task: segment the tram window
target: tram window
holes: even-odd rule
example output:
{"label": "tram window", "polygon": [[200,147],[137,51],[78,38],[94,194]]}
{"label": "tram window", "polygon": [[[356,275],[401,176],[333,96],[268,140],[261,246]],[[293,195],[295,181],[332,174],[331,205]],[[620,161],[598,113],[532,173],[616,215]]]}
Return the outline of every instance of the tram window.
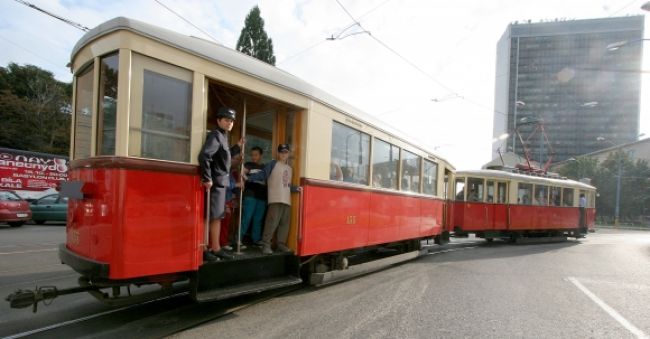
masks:
{"label": "tram window", "polygon": [[483,202],[484,184],[484,180],[481,178],[468,178],[468,183],[469,189],[467,199],[468,201],[479,202]]}
{"label": "tram window", "polygon": [[190,145],[192,93],[192,72],[182,68],[139,55],[134,53],[133,79],[134,86],[133,93],[142,101],[134,100],[135,105],[131,109],[130,120],[129,155],[139,157],[173,161],[190,162]]}
{"label": "tram window", "polygon": [[343,181],[367,185],[369,173],[369,159],[370,137],[369,135],[348,127],[335,121],[332,128],[331,166],[335,165],[339,167],[343,175]]}
{"label": "tram window", "polygon": [[419,193],[420,191],[420,180],[421,158],[415,154],[407,151],[404,151],[402,155],[402,173],[401,190],[410,192]]}
{"label": "tram window", "polygon": [[533,200],[534,205],[544,206],[548,205],[548,187],[543,185],[535,185],[535,189],[534,202]]}
{"label": "tram window", "polygon": [[91,143],[92,110],[93,94],[94,64],[90,64],[76,76],[75,111],[74,153],[74,159],[80,159],[90,157]]}
{"label": "tram window", "polygon": [[519,183],[518,186],[518,196],[517,203],[523,205],[531,205],[531,198],[533,191],[533,184]]}
{"label": "tram window", "polygon": [[460,201],[465,201],[464,193],[465,183],[465,179],[463,178],[457,178],[455,184],[455,200]]}
{"label": "tram window", "polygon": [[550,196],[550,203],[549,205],[557,206],[561,206],[561,189],[558,187],[551,187]]}
{"label": "tram window", "polygon": [[393,189],[397,189],[397,175],[399,168],[399,148],[391,144],[375,138],[373,144],[373,187]]}
{"label": "tram window", "polygon": [[574,204],[574,190],[571,188],[564,188],[562,189],[563,193],[563,206],[568,207],[572,207]]}
{"label": "tram window", "polygon": [[100,101],[98,107],[98,132],[97,155],[114,155],[115,151],[116,115],[117,104],[118,74],[118,68],[119,56],[117,52],[101,58],[100,65],[99,94]]}
{"label": "tram window", "polygon": [[486,188],[487,197],[486,198],[486,202],[491,203],[495,202],[494,201],[495,185],[494,181],[487,181]]}
{"label": "tram window", "polygon": [[437,195],[437,180],[438,164],[434,162],[425,159],[424,162],[423,193],[430,195]]}
{"label": "tram window", "polygon": [[507,184],[503,182],[498,182],[497,187],[497,191],[498,197],[497,202],[501,204],[506,203],[507,201]]}

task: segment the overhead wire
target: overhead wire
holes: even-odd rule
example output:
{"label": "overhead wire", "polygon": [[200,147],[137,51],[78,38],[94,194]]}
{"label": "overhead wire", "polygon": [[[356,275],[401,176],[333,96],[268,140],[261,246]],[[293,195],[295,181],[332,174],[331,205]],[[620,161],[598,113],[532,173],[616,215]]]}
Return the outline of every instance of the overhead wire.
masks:
{"label": "overhead wire", "polygon": [[[389,2],[394,0],[386,0],[369,10],[363,14],[356,20],[354,20],[351,24],[340,30],[337,36],[341,36],[344,32],[353,27],[357,25],[357,20],[360,20],[383,6]],[[303,54],[311,50],[325,42],[333,39],[327,38],[317,42],[302,50],[276,63],[276,66],[282,64]],[[365,32],[357,32],[352,34],[341,37],[340,39],[353,35],[364,33]]]}
{"label": "overhead wire", "polygon": [[339,0],[335,0],[337,3],[350,18],[361,28],[365,31],[367,31],[369,36],[378,43],[385,48],[395,55],[408,64],[420,73],[444,89],[448,91],[450,95],[451,95],[474,105],[490,111],[496,113],[500,114],[507,115],[507,113],[501,112],[492,108],[490,108],[482,104],[468,98],[459,93],[432,76],[417,65],[413,62],[408,59],[391,47],[365,29],[359,22],[345,7]]}
{"label": "overhead wire", "polygon": [[28,2],[23,0],[13,0],[15,1],[26,6],[36,10],[66,23],[67,24],[72,26],[85,32],[91,30],[87,27],[81,24],[68,19],[48,11]]}
{"label": "overhead wire", "polygon": [[207,36],[215,42],[220,44],[220,42],[214,37],[210,34],[194,24],[178,13],[163,3],[159,0],[153,0],[157,3],[178,17],[185,22],[198,30]]}
{"label": "overhead wire", "polygon": [[57,65],[55,64],[50,60],[44,57],[39,55],[32,51],[8,39],[1,35],[0,34],[0,39],[1,39],[9,43],[38,58],[56,67],[64,67],[64,65]]}

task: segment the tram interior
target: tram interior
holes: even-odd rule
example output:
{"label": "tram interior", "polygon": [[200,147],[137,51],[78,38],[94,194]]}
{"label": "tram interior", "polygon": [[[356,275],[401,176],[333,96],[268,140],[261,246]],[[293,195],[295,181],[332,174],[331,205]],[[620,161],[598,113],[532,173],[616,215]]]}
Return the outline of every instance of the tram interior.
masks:
{"label": "tram interior", "polygon": [[[207,129],[211,130],[216,127],[216,113],[220,107],[229,107],[235,109],[237,113],[237,118],[229,137],[229,144],[234,145],[243,135],[246,141],[245,148],[242,153],[244,161],[250,161],[250,152],[253,147],[260,147],[263,151],[262,163],[266,163],[275,158],[277,144],[286,143],[290,145],[292,150],[289,164],[293,167],[295,185],[300,175],[298,165],[298,158],[300,154],[300,146],[296,141],[298,137],[298,128],[297,117],[301,109],[273,99],[249,92],[243,89],[212,80],[209,83],[208,100]],[[239,211],[233,211],[231,227],[232,233],[239,229]],[[232,164],[232,170],[239,171],[241,157],[234,157]],[[247,243],[250,238],[250,234],[246,234],[242,240]],[[243,125],[245,120],[245,129]]]}

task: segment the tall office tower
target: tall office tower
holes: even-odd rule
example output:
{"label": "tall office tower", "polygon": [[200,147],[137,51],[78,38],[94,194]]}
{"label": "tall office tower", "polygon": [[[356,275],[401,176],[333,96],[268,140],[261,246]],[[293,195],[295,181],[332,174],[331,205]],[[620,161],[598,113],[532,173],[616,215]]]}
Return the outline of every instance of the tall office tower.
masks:
{"label": "tall office tower", "polygon": [[533,134],[533,130],[539,127],[537,121],[542,121],[551,147],[555,152],[554,162],[588,153],[617,144],[635,141],[639,132],[641,65],[643,45],[644,16],[625,17],[581,20],[554,21],[535,23],[514,23],[509,25],[497,45],[495,104],[493,135],[497,138],[508,132],[510,137],[493,142],[493,158],[497,156],[498,149],[503,153],[510,151],[523,155],[522,144],[514,132],[516,127],[521,131],[532,153],[532,160],[544,162],[548,160],[548,148],[539,133]]}

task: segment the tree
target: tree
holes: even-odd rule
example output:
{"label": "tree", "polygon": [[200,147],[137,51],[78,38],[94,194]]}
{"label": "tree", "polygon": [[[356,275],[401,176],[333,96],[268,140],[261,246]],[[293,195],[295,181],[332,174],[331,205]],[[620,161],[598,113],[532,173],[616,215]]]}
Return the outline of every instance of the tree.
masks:
{"label": "tree", "polygon": [[249,12],[245,20],[245,24],[240,34],[236,47],[237,50],[274,66],[276,59],[273,52],[273,46],[272,39],[268,37],[268,36],[264,29],[264,21],[261,17],[259,7],[255,6]]}
{"label": "tree", "polygon": [[6,68],[0,67],[0,119],[4,122],[0,128],[0,146],[26,150],[60,154],[68,154],[69,150],[70,126],[71,117],[70,113],[72,88],[70,84],[57,81],[51,72],[32,65],[21,66],[11,62]]}
{"label": "tree", "polygon": [[598,162],[596,159],[587,157],[579,157],[573,161],[568,161],[566,165],[562,167],[559,171],[561,175],[574,180],[578,180],[584,178],[588,178],[593,179],[597,173],[598,167]]}

